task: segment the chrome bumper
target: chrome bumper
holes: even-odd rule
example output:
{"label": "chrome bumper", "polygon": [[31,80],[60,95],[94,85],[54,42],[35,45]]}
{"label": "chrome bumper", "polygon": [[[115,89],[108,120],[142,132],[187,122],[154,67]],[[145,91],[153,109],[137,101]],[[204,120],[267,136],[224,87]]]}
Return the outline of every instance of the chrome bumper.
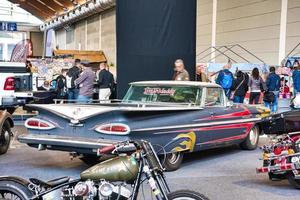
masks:
{"label": "chrome bumper", "polygon": [[97,149],[112,145],[117,143],[121,141],[110,140],[100,139],[90,139],[79,137],[69,137],[53,135],[33,134],[23,134],[18,136],[18,140],[19,142],[29,144],[27,145],[32,146],[39,147],[37,146],[42,145],[47,149],[52,149],[73,152],[82,152],[82,153],[87,151],[91,153],[96,153]]}

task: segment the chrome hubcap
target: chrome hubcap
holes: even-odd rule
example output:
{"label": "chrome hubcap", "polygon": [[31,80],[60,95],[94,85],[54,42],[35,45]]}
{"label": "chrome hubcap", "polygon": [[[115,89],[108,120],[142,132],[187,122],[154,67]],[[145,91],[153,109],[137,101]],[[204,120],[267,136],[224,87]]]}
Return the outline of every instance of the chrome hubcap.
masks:
{"label": "chrome hubcap", "polygon": [[2,134],[4,135],[0,135],[0,144],[3,145],[7,144],[9,140],[10,134],[8,131],[6,131]]}
{"label": "chrome hubcap", "polygon": [[253,128],[252,128],[249,134],[250,143],[253,145],[256,145],[258,137],[258,132],[256,127],[255,127]]}
{"label": "chrome hubcap", "polygon": [[169,162],[172,164],[174,164],[178,161],[180,157],[180,153],[178,152],[174,153],[171,153],[169,158]]}

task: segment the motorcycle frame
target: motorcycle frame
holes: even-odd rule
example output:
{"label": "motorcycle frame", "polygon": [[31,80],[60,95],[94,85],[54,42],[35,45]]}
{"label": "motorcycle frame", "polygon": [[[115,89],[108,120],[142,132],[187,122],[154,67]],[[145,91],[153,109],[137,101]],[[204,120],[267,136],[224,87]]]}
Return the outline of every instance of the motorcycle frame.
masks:
{"label": "motorcycle frame", "polygon": [[[141,157],[139,163],[139,168],[138,172],[137,177],[134,183],[132,193],[130,200],[136,200],[138,196],[140,188],[140,186],[146,179],[148,180],[152,177],[155,181],[161,193],[160,195],[155,195],[156,199],[159,200],[168,200],[168,199],[167,195],[170,193],[170,189],[168,185],[164,175],[161,170],[152,169],[150,164],[147,159],[147,156],[146,149],[143,149]],[[43,196],[49,193],[68,185],[76,184],[78,182],[82,180],[80,179],[75,179],[71,181],[66,183],[62,184],[52,188],[32,197],[31,200],[42,200]],[[152,145],[148,143],[150,147],[149,151],[152,151],[152,155],[159,163],[161,165],[159,160],[154,150]],[[146,165],[149,167],[150,171],[151,172],[147,175],[144,171],[144,166]],[[142,178],[143,175],[145,175],[145,179],[143,181]]]}

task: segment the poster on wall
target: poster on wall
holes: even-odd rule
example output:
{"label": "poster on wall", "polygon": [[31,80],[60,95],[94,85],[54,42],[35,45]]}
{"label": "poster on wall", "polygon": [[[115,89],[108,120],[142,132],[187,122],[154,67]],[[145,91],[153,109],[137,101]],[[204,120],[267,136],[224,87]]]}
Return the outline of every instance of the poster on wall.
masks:
{"label": "poster on wall", "polygon": [[32,43],[30,39],[26,39],[24,40],[23,40],[18,43],[17,43],[12,52],[10,62],[26,62],[27,58],[32,56],[33,53],[32,48]]}

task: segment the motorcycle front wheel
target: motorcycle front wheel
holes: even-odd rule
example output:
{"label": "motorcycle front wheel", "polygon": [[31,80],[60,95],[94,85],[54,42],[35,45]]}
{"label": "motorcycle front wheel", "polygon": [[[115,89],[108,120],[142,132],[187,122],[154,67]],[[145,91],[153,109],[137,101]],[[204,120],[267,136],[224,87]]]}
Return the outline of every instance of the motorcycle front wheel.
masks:
{"label": "motorcycle front wheel", "polygon": [[293,172],[288,172],[286,175],[287,178],[289,182],[294,188],[299,189],[300,189],[300,181],[299,179],[295,179],[295,174],[294,176]]}
{"label": "motorcycle front wheel", "polygon": [[207,197],[202,194],[200,194],[200,193],[188,190],[177,190],[179,191],[175,191],[168,194],[168,199],[171,200],[210,200]]}
{"label": "motorcycle front wheel", "polygon": [[11,181],[2,181],[4,182],[0,182],[0,200],[26,200],[30,199],[33,195],[28,188],[18,183]]}

